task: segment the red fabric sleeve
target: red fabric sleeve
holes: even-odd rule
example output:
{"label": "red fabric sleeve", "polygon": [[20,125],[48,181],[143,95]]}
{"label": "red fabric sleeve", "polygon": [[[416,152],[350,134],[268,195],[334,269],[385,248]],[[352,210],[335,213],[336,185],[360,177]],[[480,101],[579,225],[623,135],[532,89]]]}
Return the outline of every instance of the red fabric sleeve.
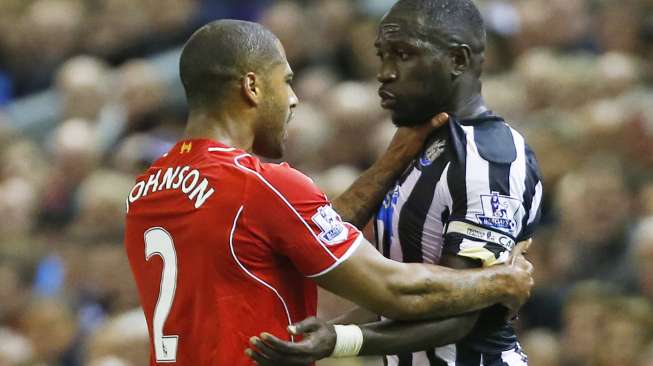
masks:
{"label": "red fabric sleeve", "polygon": [[273,250],[288,257],[304,276],[313,277],[326,273],[347,259],[361,242],[363,237],[360,231],[354,226],[341,220],[340,216],[334,211],[325,194],[318,189],[311,179],[285,164],[261,164],[256,167],[246,168],[252,176],[248,184],[244,211],[246,216],[256,223],[257,235],[263,238]]}

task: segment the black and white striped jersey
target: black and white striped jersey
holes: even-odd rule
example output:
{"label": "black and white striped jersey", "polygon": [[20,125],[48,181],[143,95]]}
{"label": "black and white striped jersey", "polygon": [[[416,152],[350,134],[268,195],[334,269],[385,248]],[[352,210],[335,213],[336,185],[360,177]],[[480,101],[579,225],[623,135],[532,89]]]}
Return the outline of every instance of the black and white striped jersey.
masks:
{"label": "black and white striped jersey", "polygon": [[[516,242],[531,237],[539,220],[542,195],[542,185],[535,156],[520,134],[509,126],[503,119],[488,112],[476,118],[467,120],[450,120],[448,126],[437,131],[430,137],[420,158],[415,160],[387,195],[377,214],[375,222],[377,247],[386,257],[405,262],[438,263],[443,252],[478,260],[485,266],[501,263],[507,259]],[[389,364],[408,365],[481,365],[481,363],[461,363],[463,359],[476,359],[476,355],[494,357],[518,348],[516,336],[511,326],[504,321],[505,309],[497,306],[484,311],[475,330],[460,344],[408,355],[388,357]]]}

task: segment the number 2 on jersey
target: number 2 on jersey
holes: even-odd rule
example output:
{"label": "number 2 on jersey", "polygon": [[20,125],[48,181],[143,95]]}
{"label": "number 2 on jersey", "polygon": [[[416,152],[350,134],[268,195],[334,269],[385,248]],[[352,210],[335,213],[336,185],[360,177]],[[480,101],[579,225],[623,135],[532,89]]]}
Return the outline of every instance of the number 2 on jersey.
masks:
{"label": "number 2 on jersey", "polygon": [[177,258],[173,240],[170,234],[162,228],[158,227],[147,229],[144,236],[145,242],[145,258],[148,262],[155,255],[161,256],[163,263],[163,268],[161,280],[159,296],[154,310],[153,327],[153,334],[156,363],[172,363],[176,362],[177,349],[179,337],[176,335],[163,335],[163,329],[173,303],[177,281]]}

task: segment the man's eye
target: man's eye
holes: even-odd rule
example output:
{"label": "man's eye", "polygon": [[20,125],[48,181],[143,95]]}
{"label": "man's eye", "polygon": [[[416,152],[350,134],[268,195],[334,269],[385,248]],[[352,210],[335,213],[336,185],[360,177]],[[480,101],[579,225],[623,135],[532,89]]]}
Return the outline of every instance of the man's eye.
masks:
{"label": "man's eye", "polygon": [[409,57],[410,56],[406,53],[401,51],[398,51],[397,54],[399,58],[403,61],[407,61]]}

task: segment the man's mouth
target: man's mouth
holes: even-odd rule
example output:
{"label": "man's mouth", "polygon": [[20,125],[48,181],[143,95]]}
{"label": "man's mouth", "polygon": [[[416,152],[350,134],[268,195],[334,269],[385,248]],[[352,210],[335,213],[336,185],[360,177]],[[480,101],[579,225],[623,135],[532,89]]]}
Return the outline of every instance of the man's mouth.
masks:
{"label": "man's mouth", "polygon": [[380,95],[381,101],[381,106],[385,109],[389,109],[393,107],[396,103],[396,96],[383,88],[380,88],[378,92],[379,97]]}

